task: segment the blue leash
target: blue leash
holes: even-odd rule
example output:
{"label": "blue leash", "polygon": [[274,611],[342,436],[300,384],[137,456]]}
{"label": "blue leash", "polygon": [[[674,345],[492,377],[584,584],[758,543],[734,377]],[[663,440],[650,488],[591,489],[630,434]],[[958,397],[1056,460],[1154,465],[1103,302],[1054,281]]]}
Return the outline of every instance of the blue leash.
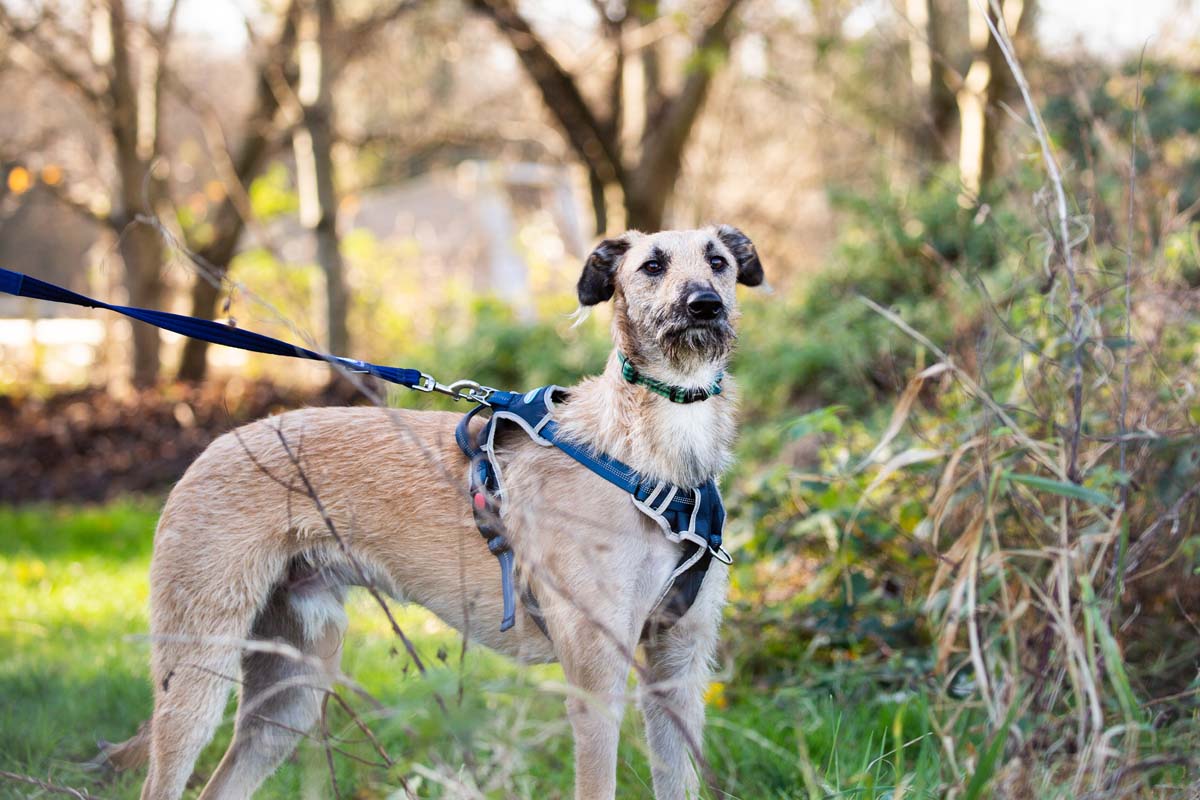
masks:
{"label": "blue leash", "polygon": [[279,339],[212,321],[156,310],[111,304],[77,293],[65,288],[21,273],[0,268],[0,292],[16,296],[113,311],[133,319],[182,335],[220,345],[260,353],[326,362],[354,373],[365,374],[418,391],[443,393],[456,398],[486,403],[491,395],[504,394],[471,381],[458,381],[447,386],[439,383],[431,376],[414,369],[378,365],[354,359],[320,353]]}

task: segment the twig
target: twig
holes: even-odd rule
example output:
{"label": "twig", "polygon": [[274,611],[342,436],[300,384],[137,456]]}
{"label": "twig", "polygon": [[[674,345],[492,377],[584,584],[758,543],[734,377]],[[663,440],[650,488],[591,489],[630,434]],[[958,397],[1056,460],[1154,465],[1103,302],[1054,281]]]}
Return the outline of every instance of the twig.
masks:
{"label": "twig", "polygon": [[1135,240],[1135,216],[1137,163],[1137,138],[1138,116],[1141,100],[1141,84],[1145,50],[1145,44],[1140,57],[1134,107],[1130,127],[1131,132],[1128,210],[1128,236],[1124,284],[1125,344],[1123,356],[1118,433],[1120,438],[1118,446],[1118,469],[1125,478],[1120,487],[1119,498],[1122,520],[1116,557],[1114,589],[1118,597],[1123,593],[1124,571],[1127,554],[1129,529],[1128,512],[1129,482],[1127,473],[1127,457],[1128,443],[1126,439],[1132,352],[1132,280]]}
{"label": "twig", "polygon": [[12,781],[36,786],[48,792],[70,796],[82,800],[100,800],[85,791],[69,787],[59,786],[37,778],[6,771],[0,769],[0,778]]}
{"label": "twig", "polygon": [[340,800],[341,795],[339,789],[333,757],[333,747],[330,741],[327,714],[329,696],[327,694],[322,702],[320,718],[320,724],[322,735],[322,744],[325,754],[330,778],[331,788],[335,800]]}
{"label": "twig", "polygon": [[[285,453],[297,471],[297,475],[304,486],[305,493],[313,503],[324,524],[356,571],[358,577],[383,611],[393,631],[401,641],[422,676],[427,675],[427,669],[411,641],[398,624],[387,603],[379,592],[373,579],[357,556],[351,549],[341,534],[302,466],[297,453],[292,448],[282,430],[282,423],[272,427]],[[434,692],[435,698],[444,711],[447,711],[444,702],[438,693]]]}
{"label": "twig", "polygon": [[[1177,528],[1183,507],[1200,493],[1200,482],[1191,487],[1178,498],[1168,511],[1142,532],[1137,541],[1130,549],[1126,569],[1137,567],[1145,551],[1149,549],[1153,537],[1166,523],[1172,523],[1172,530]],[[1110,577],[1105,589],[1110,592],[1117,577],[1115,574]]]}
{"label": "twig", "polygon": [[[1060,170],[1052,150],[1049,137],[1037,107],[1033,101],[1029,84],[1013,50],[1012,41],[1006,30],[1001,30],[986,11],[983,16],[1013,75],[1030,116],[1041,150],[1044,163],[1054,191],[1058,221],[1060,244],[1067,274],[1071,317],[1070,332],[1073,354],[1072,385],[1072,420],[1068,450],[1067,479],[1079,484],[1078,463],[1078,450],[1082,427],[1083,377],[1082,351],[1084,342],[1083,331],[1082,296],[1079,288],[1073,255],[1067,201]],[[1005,26],[1003,14],[996,0],[989,0],[1001,26]]]}

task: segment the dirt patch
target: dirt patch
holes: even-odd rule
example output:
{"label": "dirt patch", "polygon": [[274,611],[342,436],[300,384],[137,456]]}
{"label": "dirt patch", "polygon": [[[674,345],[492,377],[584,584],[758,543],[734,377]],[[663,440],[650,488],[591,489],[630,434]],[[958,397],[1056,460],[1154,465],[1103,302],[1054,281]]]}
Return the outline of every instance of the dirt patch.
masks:
{"label": "dirt patch", "polygon": [[0,504],[66,500],[95,502],[132,492],[159,492],[170,487],[199,453],[217,436],[244,422],[302,406],[345,405],[366,402],[352,387],[340,383],[316,392],[279,387],[270,382],[237,381],[199,386],[177,384],[117,397],[100,388],[79,390],[43,398],[0,396]]}

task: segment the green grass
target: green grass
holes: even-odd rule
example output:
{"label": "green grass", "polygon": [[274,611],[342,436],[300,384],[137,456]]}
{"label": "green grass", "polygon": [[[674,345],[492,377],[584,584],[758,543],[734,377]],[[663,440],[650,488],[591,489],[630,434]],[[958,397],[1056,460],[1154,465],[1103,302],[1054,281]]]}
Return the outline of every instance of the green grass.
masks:
{"label": "green grass", "polygon": [[[122,501],[97,509],[42,507],[0,510],[0,768],[115,798],[136,797],[141,775],[103,777],[78,766],[94,754],[97,739],[118,741],[130,735],[150,711],[146,642],[147,571],[157,504],[145,501]],[[570,734],[562,711],[563,681],[558,666],[520,667],[481,648],[470,648],[461,660],[461,639],[419,608],[404,608],[398,617],[431,668],[425,678],[411,668],[368,597],[353,599],[344,670],[384,704],[387,712],[374,712],[348,689],[342,692],[365,717],[396,764],[387,770],[334,754],[340,795],[368,798],[393,796],[403,778],[419,797],[460,796],[438,782],[448,776],[480,784],[484,797],[570,797],[572,778]],[[827,676],[821,681],[786,676],[769,690],[739,687],[734,664],[711,694],[706,749],[730,797],[791,798],[804,796],[891,797],[899,775],[906,797],[937,797],[941,748],[930,731],[926,698],[911,692],[882,693],[865,681]],[[332,797],[325,751],[318,741],[308,741],[264,787],[262,798]],[[619,763],[620,798],[651,798],[649,767],[636,712],[626,716]],[[341,747],[361,758],[373,759],[374,752],[341,711],[331,714],[331,731],[348,741]],[[232,731],[228,720],[198,765],[202,775],[212,771]],[[0,781],[0,797],[30,797],[32,788]],[[446,700],[445,714],[432,699],[435,690]]]}

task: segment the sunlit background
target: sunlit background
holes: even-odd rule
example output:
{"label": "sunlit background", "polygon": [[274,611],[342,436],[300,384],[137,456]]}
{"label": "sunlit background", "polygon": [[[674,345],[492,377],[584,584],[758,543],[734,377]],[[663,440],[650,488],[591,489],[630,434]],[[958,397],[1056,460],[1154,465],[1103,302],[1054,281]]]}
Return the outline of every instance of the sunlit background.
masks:
{"label": "sunlit background", "polygon": [[[1200,2],[1158,0],[0,0],[0,264],[102,299],[206,317],[350,356],[513,389],[574,382],[603,368],[611,347],[606,307],[574,325],[575,281],[593,244],[623,230],[734,223],[756,243],[770,287],[739,290],[743,313],[730,380],[739,383],[737,463],[721,478],[735,563],[705,742],[720,788],[711,798],[1200,798]],[[150,712],[145,639],[148,566],[155,522],[167,492],[210,441],[240,423],[301,406],[367,403],[366,396],[321,364],[255,356],[133,326],[116,314],[0,296],[0,798],[34,796],[38,780],[104,797],[135,798],[141,776],[82,769],[99,740],[125,739]],[[572,779],[559,667],[524,670],[472,646],[418,608],[399,616],[430,670],[421,678],[372,605],[353,600],[345,669],[378,704],[350,691],[391,763],[335,708],[336,759],[315,734],[266,786],[263,797],[441,797],[568,798]],[[618,768],[621,798],[650,798],[650,768],[634,713],[627,715]],[[451,408],[449,400],[367,384],[392,406]],[[220,756],[216,745],[199,763],[207,775]]]}

